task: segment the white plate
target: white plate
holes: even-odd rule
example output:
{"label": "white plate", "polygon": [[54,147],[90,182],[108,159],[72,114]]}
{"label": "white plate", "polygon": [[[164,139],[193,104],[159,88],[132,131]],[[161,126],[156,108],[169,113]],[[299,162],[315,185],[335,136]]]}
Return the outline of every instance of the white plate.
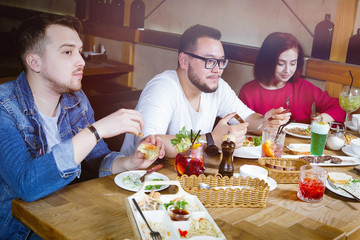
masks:
{"label": "white plate", "polygon": [[311,139],[311,136],[304,136],[288,132],[288,131],[285,130],[289,128],[294,128],[296,127],[304,129],[307,129],[309,126],[309,124],[297,123],[291,123],[285,127],[284,130],[286,133],[292,136],[298,137],[300,138]]}
{"label": "white plate", "polygon": [[[266,180],[266,181],[268,184],[270,189],[269,190],[271,191],[277,188],[277,182],[273,179],[270,177],[269,176]],[[241,175],[238,173],[234,173],[233,175],[234,177],[238,177]]]}
{"label": "white plate", "polygon": [[290,144],[285,147],[288,148],[290,150],[304,153],[305,152],[310,152],[310,144]]}
{"label": "white plate", "polygon": [[[120,173],[116,176],[114,180],[116,184],[117,185],[123,189],[135,192],[139,191],[142,185],[138,186],[139,187],[133,186],[131,186],[124,183],[123,179],[131,174],[138,176],[139,178],[147,171],[143,170],[136,170],[132,171],[129,171]],[[145,181],[150,181],[154,179],[163,179],[163,181],[169,181],[169,178],[166,176],[162,174],[157,172],[153,172],[145,177]],[[169,187],[169,185],[163,185],[158,189],[153,189],[156,191],[160,191],[165,189]],[[145,192],[151,192],[151,190],[145,190]]]}
{"label": "white plate", "polygon": [[[353,166],[360,165],[360,160],[358,157],[340,156],[335,156],[333,157],[337,157],[343,160],[342,162],[338,164],[330,163],[324,162],[326,163],[311,163],[311,165],[323,166],[332,167],[338,167],[349,166]],[[282,158],[298,158],[304,156],[313,156],[311,155],[282,155]]]}
{"label": "white plate", "polygon": [[326,188],[333,192],[334,193],[339,195],[345,197],[352,199],[356,199],[355,198],[343,190],[339,188],[336,188],[338,189],[332,187],[328,182],[327,180],[326,182]]}
{"label": "white plate", "polygon": [[353,152],[350,145],[347,145],[343,147],[342,150],[346,155],[359,158],[360,156],[359,156],[355,153]]}
{"label": "white plate", "polygon": [[349,121],[348,124],[347,128],[348,128],[353,131],[357,132],[358,131],[358,127],[357,129],[353,124],[352,121]]}
{"label": "white plate", "polygon": [[236,157],[243,158],[253,159],[257,159],[261,157],[261,146],[257,146],[255,147],[242,147],[235,149],[234,154],[232,154]]}

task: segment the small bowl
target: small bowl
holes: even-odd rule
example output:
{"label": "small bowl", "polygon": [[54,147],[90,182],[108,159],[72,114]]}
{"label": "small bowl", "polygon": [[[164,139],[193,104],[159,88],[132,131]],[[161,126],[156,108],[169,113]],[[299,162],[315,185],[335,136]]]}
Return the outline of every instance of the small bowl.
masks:
{"label": "small bowl", "polygon": [[350,143],[351,149],[356,155],[360,156],[360,138],[356,138],[358,139],[352,139]]}
{"label": "small bowl", "polygon": [[171,219],[171,220],[176,221],[187,221],[189,219],[190,215],[190,214],[187,210],[183,209],[175,209],[174,205],[172,205],[168,207],[167,211]]}
{"label": "small bowl", "polygon": [[261,180],[266,180],[268,176],[268,171],[264,168],[259,166],[251,165],[244,165],[240,167],[240,176],[242,176],[245,178],[248,176],[252,178],[258,178]]}

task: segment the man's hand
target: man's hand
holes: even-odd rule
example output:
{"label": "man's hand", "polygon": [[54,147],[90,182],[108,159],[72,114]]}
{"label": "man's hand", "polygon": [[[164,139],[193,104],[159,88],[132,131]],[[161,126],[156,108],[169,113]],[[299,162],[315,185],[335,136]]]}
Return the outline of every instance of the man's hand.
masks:
{"label": "man's hand", "polygon": [[230,133],[235,136],[236,140],[235,145],[236,143],[236,148],[242,146],[243,142],[245,139],[245,135],[247,131],[247,129],[248,123],[246,122],[241,124],[233,125],[229,125],[228,123],[236,114],[237,113],[232,113],[230,114],[229,114],[218,122],[212,133],[212,136],[217,147],[221,148],[222,138],[223,135]]}
{"label": "man's hand", "polygon": [[120,109],[115,112],[95,122],[93,125],[97,130],[101,138],[108,138],[113,137],[119,135],[123,133],[131,133],[137,136],[141,131],[144,125],[144,121],[143,117],[139,112],[135,110],[125,109]]}
{"label": "man's hand", "polygon": [[286,111],[283,107],[281,107],[277,109],[272,109],[265,113],[264,118],[270,120],[265,123],[265,127],[268,127],[277,128],[281,125],[286,123],[290,120],[291,112]]}
{"label": "man's hand", "polygon": [[[131,164],[130,169],[144,169],[151,165],[157,158],[154,159],[150,161],[151,160],[146,159],[144,154],[136,150],[134,154],[131,158],[132,158],[130,164]],[[160,149],[159,157],[160,159],[164,157],[165,153],[164,147],[160,137],[156,137],[152,135],[149,135],[139,143],[139,145],[144,143],[149,144],[156,146]]]}

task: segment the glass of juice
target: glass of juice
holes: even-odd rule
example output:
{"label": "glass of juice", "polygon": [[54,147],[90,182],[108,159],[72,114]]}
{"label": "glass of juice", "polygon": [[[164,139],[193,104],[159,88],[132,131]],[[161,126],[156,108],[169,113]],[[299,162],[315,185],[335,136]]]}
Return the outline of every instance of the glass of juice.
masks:
{"label": "glass of juice", "polygon": [[328,134],[330,127],[328,123],[324,122],[313,122],[311,125],[311,140],[310,153],[315,156],[315,163],[317,162],[316,160],[317,156],[321,156],[323,153]]}
{"label": "glass of juice", "polygon": [[203,146],[199,143],[195,143],[192,148],[190,148],[182,153],[178,153],[175,160],[175,169],[177,172],[178,176],[185,174],[189,176],[194,175],[199,176],[199,175],[204,173],[205,170],[203,154]]}
{"label": "glass of juice", "polygon": [[276,128],[267,128],[263,130],[262,135],[262,150],[261,157],[272,157],[281,158],[283,150],[285,139],[286,134],[283,130],[277,137],[277,133],[278,129]]}
{"label": "glass of juice", "polygon": [[327,176],[328,171],[320,167],[316,166],[309,165],[305,165],[300,167],[299,180],[299,185],[297,194],[298,198],[302,200],[310,203],[314,203],[322,201],[325,189],[325,183]]}
{"label": "glass of juice", "polygon": [[360,106],[360,89],[356,87],[352,86],[350,90],[350,86],[344,86],[340,94],[339,99],[339,103],[342,109],[346,112],[346,116],[344,124],[345,124],[345,131],[346,131],[348,124],[349,113],[356,111]]}

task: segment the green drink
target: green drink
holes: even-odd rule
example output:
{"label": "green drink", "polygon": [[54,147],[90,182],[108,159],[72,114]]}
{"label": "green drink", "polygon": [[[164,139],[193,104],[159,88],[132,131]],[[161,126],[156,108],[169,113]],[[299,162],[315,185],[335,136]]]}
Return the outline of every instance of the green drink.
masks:
{"label": "green drink", "polygon": [[329,124],[324,122],[313,122],[311,126],[311,146],[310,151],[312,155],[317,156],[321,156],[323,153],[327,137],[329,129]]}
{"label": "green drink", "polygon": [[341,93],[341,94],[339,97],[339,103],[342,108],[343,109],[347,112],[352,112],[356,110],[360,107],[360,96],[356,95],[348,95],[345,93]]}

